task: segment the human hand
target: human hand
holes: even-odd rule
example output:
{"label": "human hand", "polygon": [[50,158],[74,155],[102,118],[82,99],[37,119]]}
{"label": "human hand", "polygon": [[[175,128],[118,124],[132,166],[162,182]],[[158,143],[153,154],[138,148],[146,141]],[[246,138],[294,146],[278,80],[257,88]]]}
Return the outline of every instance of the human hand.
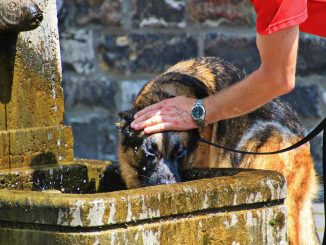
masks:
{"label": "human hand", "polygon": [[135,120],[131,123],[131,127],[137,130],[144,129],[144,132],[149,134],[169,130],[174,130],[179,131],[192,129],[197,127],[192,118],[190,114],[191,109],[194,105],[195,99],[182,96],[179,96],[164,100],[158,103],[151,105],[136,113],[134,117]]}

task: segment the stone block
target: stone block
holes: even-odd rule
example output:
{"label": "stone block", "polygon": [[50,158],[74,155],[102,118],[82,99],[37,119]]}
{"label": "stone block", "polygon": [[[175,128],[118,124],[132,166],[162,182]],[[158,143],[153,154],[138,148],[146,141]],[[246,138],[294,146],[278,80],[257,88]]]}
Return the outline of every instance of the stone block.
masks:
{"label": "stone block", "polygon": [[3,169],[8,168],[10,167],[9,162],[9,133],[6,131],[1,131],[0,129],[0,168]]}
{"label": "stone block", "polygon": [[[0,227],[0,243],[4,244],[10,238],[11,244],[41,244],[45,241],[50,244],[177,244],[286,244],[287,236],[287,228],[286,209],[284,205],[286,190],[285,180],[281,174],[270,171],[253,170],[255,171],[240,171],[230,176],[223,176],[169,185],[164,185],[103,193],[97,193],[84,195],[78,194],[67,194],[48,192],[10,191],[15,194],[8,194],[8,190],[0,190],[0,220],[7,225]],[[16,223],[23,224],[17,227]]]}
{"label": "stone block", "polygon": [[71,129],[70,127],[63,126],[55,127],[32,128],[13,130],[9,130],[10,138],[10,163],[12,168],[19,167],[52,164],[56,164],[59,162],[73,161],[73,141]]}
{"label": "stone block", "polygon": [[136,81],[122,81],[120,86],[121,94],[122,92],[121,101],[119,104],[120,105],[118,109],[120,111],[122,111],[130,109],[132,103],[135,98],[147,81],[148,80],[140,80]]}
{"label": "stone block", "polygon": [[115,111],[117,106],[115,101],[115,97],[118,89],[117,86],[117,82],[107,76],[90,76],[92,77],[82,76],[70,75],[66,74],[68,75],[64,75],[63,83],[63,87],[65,95],[65,108],[69,110],[69,109],[82,104],[91,107],[102,107],[108,110]]}
{"label": "stone block", "polygon": [[184,0],[164,0],[160,1],[142,0],[134,0],[132,6],[132,19],[133,27],[186,27],[186,13],[185,9],[186,1]]}
{"label": "stone block", "polygon": [[101,35],[100,40],[99,49],[106,67],[108,68],[110,72],[115,72],[120,75],[125,74],[130,74],[136,72],[143,73],[147,72],[154,73],[161,72],[165,69],[181,60],[196,57],[198,53],[197,42],[195,38],[189,34],[156,34],[150,33],[138,34],[134,33],[129,35]]}
{"label": "stone block", "polygon": [[78,25],[86,25],[90,24],[95,23],[101,24],[107,26],[120,26],[122,17],[121,8],[122,1],[118,0],[76,0],[75,3],[76,8],[75,15],[75,20]]}
{"label": "stone block", "polygon": [[5,130],[6,130],[6,114],[5,105],[1,103],[0,104],[0,131]]}
{"label": "stone block", "polygon": [[62,30],[63,28],[63,24],[67,17],[69,16],[70,12],[70,5],[68,5],[68,1],[64,0],[56,0],[57,14],[58,20],[58,24],[59,30]]}
{"label": "stone block", "polygon": [[[115,225],[142,221],[147,222],[153,219],[166,218],[178,215],[178,217],[200,211],[210,213],[214,210],[219,211],[236,207],[257,207],[259,203],[264,204],[260,206],[281,205],[286,195],[285,179],[281,174],[273,171],[255,170],[253,171],[240,171],[231,175],[186,182],[170,185],[161,185],[135,189],[118,191],[110,193],[97,193],[89,196],[71,195],[64,197],[60,194],[52,197],[51,200],[39,198],[44,194],[37,192],[22,192],[9,196],[0,189],[0,200],[6,199],[6,203],[0,206],[0,211],[7,210],[7,212],[0,212],[0,220],[29,223],[34,222],[45,225],[53,225],[65,227],[93,227]],[[18,215],[24,208],[29,209],[29,215]],[[28,207],[22,206],[26,196],[30,197]],[[37,209],[32,207],[37,205]]]}
{"label": "stone block", "polygon": [[301,86],[299,85],[295,87],[295,88],[292,92],[282,97],[295,109],[295,110],[298,114],[300,116],[304,118],[321,118],[322,115],[320,106],[321,102],[319,87],[317,85]]}
{"label": "stone block", "polygon": [[69,125],[72,127],[74,139],[74,153],[76,158],[94,159],[98,159],[98,137],[97,130],[96,125],[97,127],[95,120],[90,121],[92,122],[74,122]]}
{"label": "stone block", "polygon": [[318,74],[326,74],[326,61],[325,57],[326,51],[326,40],[322,38],[305,35],[300,38],[299,45],[298,59],[297,68],[297,74],[301,75]]}
{"label": "stone block", "polygon": [[[79,230],[74,232],[62,230],[56,232],[52,231],[21,228],[14,228],[0,227],[0,243],[10,239],[12,245],[33,244],[41,244],[44,240],[50,245],[75,245],[82,244],[86,245],[103,244],[142,244],[146,245],[171,244],[196,244],[200,245],[213,244],[259,244],[263,245],[274,244],[287,244],[286,219],[286,210],[284,206],[277,207],[273,206],[245,211],[237,211],[218,213],[212,213],[194,216],[192,214],[182,217],[167,219],[138,224],[129,224],[124,227],[117,227],[113,229],[102,229],[95,232],[86,232]],[[277,225],[271,225],[269,221],[277,219]]]}
{"label": "stone block", "polygon": [[[83,109],[83,112],[77,112],[80,110],[75,108],[77,116],[71,115],[76,113],[68,113],[65,117],[66,124],[70,125],[72,127],[74,139],[74,155],[76,158],[99,159],[105,159],[116,160],[117,156],[116,155],[117,150],[118,134],[118,130],[114,124],[118,121],[117,117],[117,113],[112,113],[112,111],[96,110],[91,108]],[[92,110],[94,113],[87,113]]]}
{"label": "stone block", "polygon": [[190,0],[187,5],[188,11],[190,18],[196,22],[202,23],[210,25],[217,26],[225,24],[234,26],[245,25],[254,26],[255,22],[252,4],[249,0],[227,1],[229,0]]}
{"label": "stone block", "polygon": [[42,9],[44,18],[40,26],[33,31],[23,32],[19,34],[16,46],[16,53],[14,67],[14,74],[11,94],[11,98],[7,105],[7,121],[8,129],[28,128],[59,125],[63,118],[63,96],[60,84],[61,80],[61,69],[59,40],[57,27],[56,4],[54,0],[48,0],[40,2],[40,8]]}
{"label": "stone block", "polygon": [[107,121],[103,120],[98,123],[98,132],[97,130],[98,136],[98,159],[104,160],[108,160],[117,161],[117,154],[119,138],[118,135],[119,132],[117,126],[114,124],[118,122],[117,120],[111,121]]}
{"label": "stone block", "polygon": [[204,56],[215,56],[220,57],[232,63],[241,69],[244,69],[248,74],[258,68],[260,64],[260,59],[257,47],[256,46],[255,36],[228,35],[220,33],[207,33],[204,44]]}
{"label": "stone block", "polygon": [[61,37],[60,39],[61,43],[62,59],[63,68],[66,70],[73,70],[79,74],[88,74],[95,70],[94,69],[95,63],[94,65],[95,56],[93,44],[93,35],[92,31],[81,29],[79,30],[72,30],[66,31],[61,33]]}

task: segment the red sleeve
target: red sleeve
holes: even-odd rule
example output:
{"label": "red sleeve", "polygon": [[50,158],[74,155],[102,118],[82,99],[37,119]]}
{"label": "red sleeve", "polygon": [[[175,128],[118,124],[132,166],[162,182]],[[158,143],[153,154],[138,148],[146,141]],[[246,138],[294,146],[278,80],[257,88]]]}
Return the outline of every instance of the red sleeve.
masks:
{"label": "red sleeve", "polygon": [[306,20],[308,16],[307,13],[307,0],[251,0],[254,6],[255,10],[257,14],[256,27],[258,33],[263,35],[270,34],[289,27],[300,24]]}
{"label": "red sleeve", "polygon": [[308,18],[305,22],[300,25],[300,29],[301,31],[321,36],[326,37],[326,0],[308,0]]}

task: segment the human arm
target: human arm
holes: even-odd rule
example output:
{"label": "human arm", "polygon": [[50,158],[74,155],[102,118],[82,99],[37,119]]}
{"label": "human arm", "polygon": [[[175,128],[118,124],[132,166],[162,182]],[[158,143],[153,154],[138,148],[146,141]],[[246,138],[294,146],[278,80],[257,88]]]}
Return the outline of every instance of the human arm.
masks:
{"label": "human arm", "polygon": [[[205,120],[208,124],[222,120],[240,116],[248,113],[260,107],[274,98],[289,92],[294,88],[295,82],[295,73],[299,33],[299,27],[296,25],[269,35],[261,35],[257,33],[257,45],[261,60],[261,66],[255,71],[241,81],[215,94],[205,98],[204,104],[206,109],[206,115]],[[150,106],[137,113],[134,121],[131,126],[137,130],[144,129],[145,133],[151,133],[169,130],[186,130],[197,127],[193,121],[190,114],[191,109],[194,103],[194,99],[179,96],[158,103]]]}

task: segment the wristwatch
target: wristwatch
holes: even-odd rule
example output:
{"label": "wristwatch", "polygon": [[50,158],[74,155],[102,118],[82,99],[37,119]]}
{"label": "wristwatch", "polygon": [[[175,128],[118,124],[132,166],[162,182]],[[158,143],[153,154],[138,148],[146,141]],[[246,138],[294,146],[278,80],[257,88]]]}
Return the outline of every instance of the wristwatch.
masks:
{"label": "wristwatch", "polygon": [[204,105],[204,100],[202,99],[197,99],[194,104],[191,110],[191,114],[192,118],[198,127],[203,127],[207,126],[205,122],[205,118],[206,112]]}

